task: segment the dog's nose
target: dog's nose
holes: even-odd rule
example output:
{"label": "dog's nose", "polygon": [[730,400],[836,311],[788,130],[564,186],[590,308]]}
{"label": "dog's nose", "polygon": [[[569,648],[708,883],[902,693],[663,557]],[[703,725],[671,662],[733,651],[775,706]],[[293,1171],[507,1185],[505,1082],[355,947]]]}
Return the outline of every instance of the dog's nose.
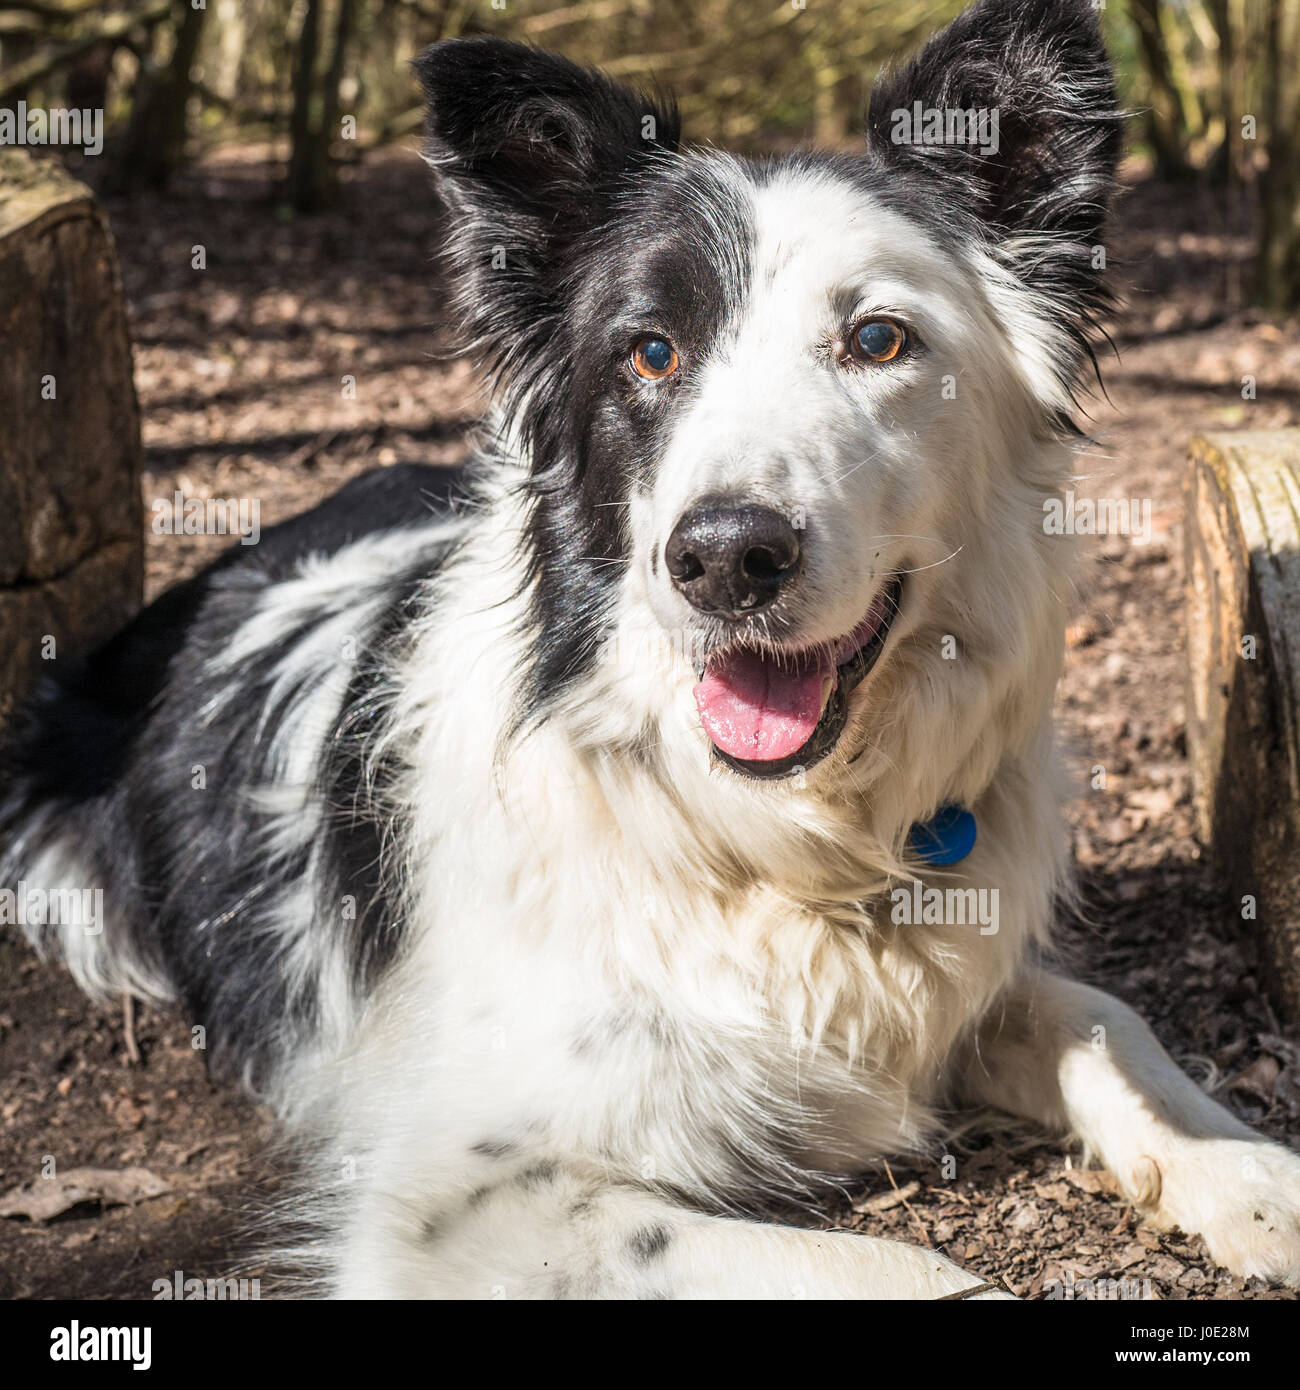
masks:
{"label": "dog's nose", "polygon": [[674,528],[665,547],[665,565],[675,586],[696,609],[713,615],[740,618],[768,604],[798,572],[801,550],[798,535],[789,521],[773,508],[710,500],[685,511]]}

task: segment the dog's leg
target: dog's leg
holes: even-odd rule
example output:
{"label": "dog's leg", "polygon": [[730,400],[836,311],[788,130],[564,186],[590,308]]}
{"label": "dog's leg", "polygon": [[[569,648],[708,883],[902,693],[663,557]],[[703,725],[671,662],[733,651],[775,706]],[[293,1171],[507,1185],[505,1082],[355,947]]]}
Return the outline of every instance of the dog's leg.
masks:
{"label": "dog's leg", "polygon": [[1036,971],[1015,987],[982,1027],[963,1075],[965,1096],[1078,1136],[1117,1178],[1125,1194],[1159,1224],[1202,1235],[1215,1261],[1238,1274],[1300,1285],[1300,1156],[1255,1134],[1205,1094],[1177,1068],[1137,1013],[1104,992]]}
{"label": "dog's leg", "polygon": [[894,1241],[846,1233],[813,1231],[699,1214],[632,1185],[618,1185],[557,1163],[543,1161],[453,1201],[434,1204],[422,1217],[409,1197],[368,1202],[344,1248],[335,1290],[343,1297],[676,1299],[765,1298],[866,1299],[931,1299],[970,1290],[975,1298],[1008,1297],[934,1252]]}

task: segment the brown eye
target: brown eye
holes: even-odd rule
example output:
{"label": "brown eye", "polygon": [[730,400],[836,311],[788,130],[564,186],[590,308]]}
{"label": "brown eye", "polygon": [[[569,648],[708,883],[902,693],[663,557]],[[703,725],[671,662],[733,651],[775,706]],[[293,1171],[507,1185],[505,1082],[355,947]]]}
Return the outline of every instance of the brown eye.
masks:
{"label": "brown eye", "polygon": [[679,358],[675,348],[666,339],[654,336],[648,336],[640,341],[634,349],[631,360],[634,371],[644,379],[659,380],[667,377],[677,370]]}
{"label": "brown eye", "polygon": [[849,332],[849,351],[854,360],[862,363],[881,364],[894,360],[905,350],[908,341],[906,332],[901,325],[888,318],[869,318],[856,323]]}

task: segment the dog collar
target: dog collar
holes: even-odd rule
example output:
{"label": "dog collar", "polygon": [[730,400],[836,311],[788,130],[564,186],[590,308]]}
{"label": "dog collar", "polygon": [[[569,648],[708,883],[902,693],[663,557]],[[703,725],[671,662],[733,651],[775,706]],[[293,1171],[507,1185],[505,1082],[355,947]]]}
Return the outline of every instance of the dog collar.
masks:
{"label": "dog collar", "polygon": [[973,813],[956,803],[944,806],[928,821],[915,823],[909,832],[908,845],[913,854],[924,862],[938,866],[948,866],[959,862],[969,855],[976,842],[977,828]]}

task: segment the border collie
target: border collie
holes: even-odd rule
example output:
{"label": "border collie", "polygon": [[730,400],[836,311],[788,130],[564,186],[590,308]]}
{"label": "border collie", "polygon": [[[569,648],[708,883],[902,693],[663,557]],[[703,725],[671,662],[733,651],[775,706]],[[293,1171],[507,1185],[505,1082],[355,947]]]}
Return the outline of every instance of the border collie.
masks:
{"label": "border collie", "polygon": [[[1078,436],[1070,421],[1094,323],[1107,304],[1098,255],[1120,142],[1111,74],[1090,0],[981,0],[872,93],[864,150],[754,161],[680,146],[676,109],[541,51],[487,38],[438,43],[419,59],[453,319],[496,390],[484,448],[452,500],[435,469],[376,472],[165,595],[76,673],[38,694],[11,743],[4,882],[103,888],[103,931],[46,920],[28,930],[92,991],[180,1001],[302,1148],[312,1287],[344,1297],[1005,1297],[934,1251],[879,1238],[772,1224],[763,1213],[931,1139],[958,1106],[999,1109],[1080,1140],[1152,1220],[1203,1235],[1214,1260],[1238,1274],[1300,1284],[1300,1157],[1252,1133],[1182,1075],[1130,1008],[1049,968],[1048,926],[1069,881],[1051,717],[1071,585],[1068,540],[1044,530],[1044,507],[1068,487]],[[898,135],[894,112],[997,112],[997,148]]]}

